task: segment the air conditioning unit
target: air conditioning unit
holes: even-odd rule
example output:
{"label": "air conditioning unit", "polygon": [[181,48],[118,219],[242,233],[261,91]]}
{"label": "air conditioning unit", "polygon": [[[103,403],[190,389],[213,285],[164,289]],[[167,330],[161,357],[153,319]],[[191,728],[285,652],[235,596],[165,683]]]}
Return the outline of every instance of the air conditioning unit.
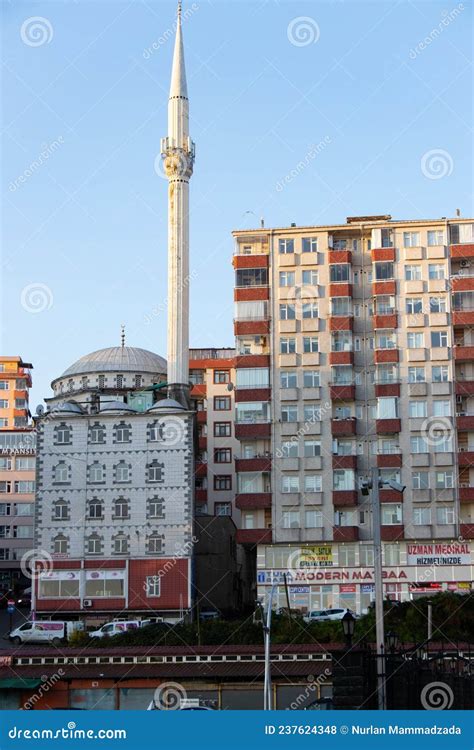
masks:
{"label": "air conditioning unit", "polygon": [[91,599],[84,599],[83,602],[83,606],[84,608],[88,608],[92,607],[93,603]]}

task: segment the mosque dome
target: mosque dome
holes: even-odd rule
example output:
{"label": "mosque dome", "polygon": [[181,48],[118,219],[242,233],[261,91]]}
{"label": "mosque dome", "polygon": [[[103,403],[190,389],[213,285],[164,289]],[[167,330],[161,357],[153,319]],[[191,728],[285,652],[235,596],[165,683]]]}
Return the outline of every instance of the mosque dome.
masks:
{"label": "mosque dome", "polygon": [[135,347],[125,346],[118,346],[98,350],[82,357],[64,371],[60,377],[62,378],[93,373],[114,372],[127,372],[157,374],[166,375],[167,361],[160,356],[147,350]]}

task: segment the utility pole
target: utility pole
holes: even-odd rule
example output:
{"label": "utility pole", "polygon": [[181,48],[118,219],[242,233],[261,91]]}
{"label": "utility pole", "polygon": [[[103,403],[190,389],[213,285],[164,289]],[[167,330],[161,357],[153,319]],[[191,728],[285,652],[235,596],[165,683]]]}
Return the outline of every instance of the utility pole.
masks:
{"label": "utility pole", "polygon": [[427,605],[427,639],[429,642],[432,638],[432,602],[428,600]]}
{"label": "utility pole", "polygon": [[270,652],[271,630],[272,607],[273,597],[277,586],[275,583],[271,589],[267,606],[266,621],[262,622],[264,633],[265,657],[264,686],[264,710],[272,710],[272,694],[271,671]]}
{"label": "utility pole", "polygon": [[383,594],[382,561],[381,526],[381,518],[379,492],[379,467],[371,467],[371,490],[372,512],[374,568],[375,607],[376,625],[376,648],[377,670],[377,694],[379,710],[386,710],[385,673],[385,659],[384,646],[385,642],[384,627]]}

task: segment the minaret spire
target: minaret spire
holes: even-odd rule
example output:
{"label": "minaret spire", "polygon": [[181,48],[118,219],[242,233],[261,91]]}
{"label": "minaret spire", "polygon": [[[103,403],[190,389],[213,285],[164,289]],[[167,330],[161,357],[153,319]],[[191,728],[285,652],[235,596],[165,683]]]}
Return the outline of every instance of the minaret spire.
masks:
{"label": "minaret spire", "polygon": [[168,136],[161,141],[161,149],[165,172],[169,182],[168,195],[168,350],[167,354],[168,366],[168,397],[177,400],[185,406],[189,407],[189,180],[193,172],[194,156],[194,145],[189,136],[189,107],[182,33],[181,2],[178,2],[176,32],[168,107]]}

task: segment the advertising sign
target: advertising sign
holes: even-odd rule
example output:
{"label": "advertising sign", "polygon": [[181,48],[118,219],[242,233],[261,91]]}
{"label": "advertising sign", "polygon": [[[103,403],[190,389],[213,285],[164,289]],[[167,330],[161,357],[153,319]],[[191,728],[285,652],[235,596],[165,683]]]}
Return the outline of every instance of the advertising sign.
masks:
{"label": "advertising sign", "polygon": [[468,543],[431,543],[427,544],[407,544],[407,565],[439,566],[468,565],[471,563],[470,547]]}
{"label": "advertising sign", "polygon": [[302,568],[329,567],[333,565],[332,545],[318,545],[320,546],[305,547],[301,549],[299,561],[299,567]]}

